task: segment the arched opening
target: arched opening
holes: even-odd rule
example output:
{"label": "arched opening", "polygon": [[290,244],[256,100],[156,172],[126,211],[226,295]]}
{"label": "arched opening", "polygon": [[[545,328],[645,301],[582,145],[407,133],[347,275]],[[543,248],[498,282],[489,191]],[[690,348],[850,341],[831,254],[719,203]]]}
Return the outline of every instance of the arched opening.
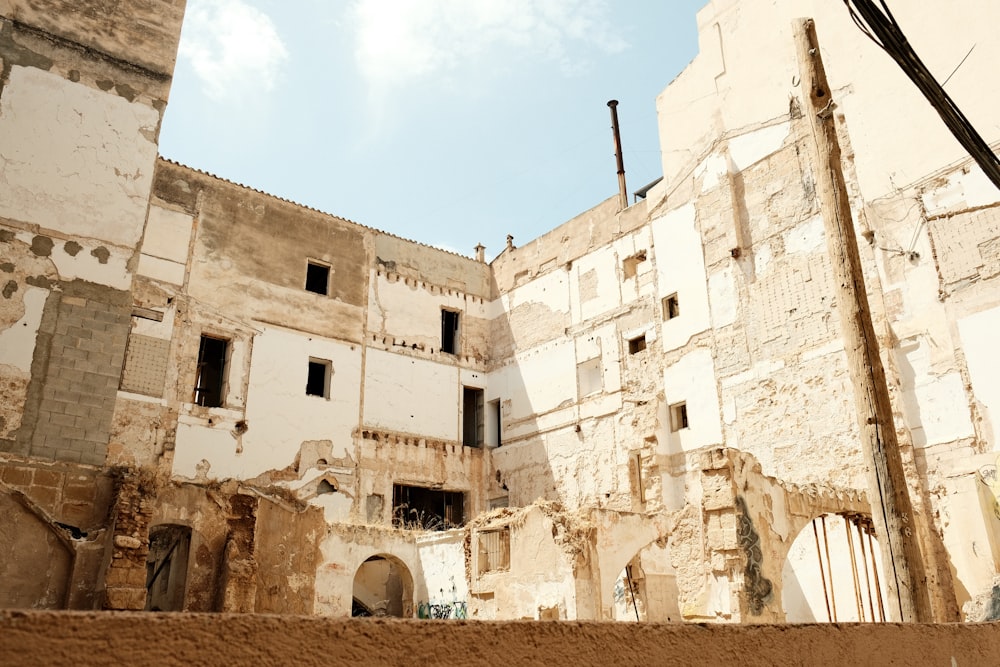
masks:
{"label": "arched opening", "polygon": [[676,572],[670,560],[670,552],[667,541],[650,543],[637,553],[622,570],[615,582],[613,594],[613,619],[619,621],[659,622],[680,621],[681,617],[678,601],[678,593]]}
{"label": "arched opening", "polygon": [[191,534],[190,527],[171,524],[164,524],[151,527],[149,535],[149,552],[147,558],[147,571],[146,586],[147,592],[145,609],[151,611],[180,611],[184,609],[184,605]]}
{"label": "arched opening", "polygon": [[798,534],[789,551],[783,567],[782,602],[788,622],[877,622],[886,620],[886,604],[884,580],[881,569],[881,552],[875,537],[871,519],[865,515],[851,514],[828,514],[815,518]]}
{"label": "arched opening", "polygon": [[408,568],[397,558],[387,555],[374,555],[362,563],[354,576],[353,591],[352,616],[405,617],[413,617],[413,580]]}

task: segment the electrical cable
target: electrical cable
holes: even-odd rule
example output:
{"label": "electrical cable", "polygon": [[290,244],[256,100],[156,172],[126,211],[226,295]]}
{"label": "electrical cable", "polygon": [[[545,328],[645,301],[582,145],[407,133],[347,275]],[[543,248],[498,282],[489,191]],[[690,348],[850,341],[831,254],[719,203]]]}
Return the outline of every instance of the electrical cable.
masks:
{"label": "electrical cable", "polygon": [[884,0],[844,0],[853,21],[866,36],[893,58],[903,71],[924,95],[939,114],[946,125],[958,141],[979,165],[993,184],[1000,188],[1000,161],[925,65],[910,45]]}

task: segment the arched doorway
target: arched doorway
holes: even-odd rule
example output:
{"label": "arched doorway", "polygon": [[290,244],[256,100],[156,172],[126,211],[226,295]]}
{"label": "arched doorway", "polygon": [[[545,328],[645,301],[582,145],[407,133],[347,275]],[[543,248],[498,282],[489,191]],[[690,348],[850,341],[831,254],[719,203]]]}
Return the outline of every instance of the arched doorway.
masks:
{"label": "arched doorway", "polygon": [[782,572],[782,602],[787,622],[869,622],[886,620],[886,602],[881,565],[881,554],[870,518],[859,513],[824,514],[812,520],[796,537],[787,555]]}
{"label": "arched doorway", "polygon": [[361,564],[354,577],[353,590],[352,616],[413,617],[413,580],[408,568],[399,559],[389,555],[379,554],[370,557]]}
{"label": "arched doorway", "polygon": [[163,524],[152,527],[149,532],[149,552],[147,558],[147,571],[146,586],[147,592],[145,609],[149,611],[182,611],[184,607],[189,552],[190,548],[191,528],[183,525]]}
{"label": "arched doorway", "polygon": [[613,619],[619,621],[661,622],[680,621],[681,617],[678,602],[678,591],[675,570],[670,559],[670,551],[667,543],[664,539],[662,543],[654,542],[646,546],[636,554],[622,570],[615,582],[613,596]]}

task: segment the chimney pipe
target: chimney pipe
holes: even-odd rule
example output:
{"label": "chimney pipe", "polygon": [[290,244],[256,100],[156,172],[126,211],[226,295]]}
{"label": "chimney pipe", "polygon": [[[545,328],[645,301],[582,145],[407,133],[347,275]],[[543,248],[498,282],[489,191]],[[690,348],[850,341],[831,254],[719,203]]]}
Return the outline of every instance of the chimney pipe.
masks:
{"label": "chimney pipe", "polygon": [[610,109],[612,124],[619,189],[619,211],[627,208],[628,204],[626,184],[618,119],[616,106],[618,105],[618,100],[610,100],[607,104]]}

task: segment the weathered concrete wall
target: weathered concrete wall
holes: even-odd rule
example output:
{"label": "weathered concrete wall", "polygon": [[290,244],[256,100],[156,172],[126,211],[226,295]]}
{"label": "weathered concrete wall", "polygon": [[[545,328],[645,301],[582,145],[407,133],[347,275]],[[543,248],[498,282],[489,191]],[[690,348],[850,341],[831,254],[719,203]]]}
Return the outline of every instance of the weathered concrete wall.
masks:
{"label": "weathered concrete wall", "polygon": [[713,625],[579,623],[438,622],[380,619],[344,620],[267,616],[184,614],[96,614],[13,611],[0,615],[0,652],[19,665],[50,665],[54,656],[64,656],[81,665],[145,663],[184,665],[206,659],[243,663],[283,663],[292,655],[299,665],[327,665],[331,656],[355,664],[452,663],[472,660],[483,663],[605,665],[611,652],[617,664],[724,664],[735,661],[748,666],[778,666],[808,664],[882,665],[887,664],[993,664],[1000,661],[1000,643],[996,624],[960,625],[876,625],[858,624],[738,627]]}

